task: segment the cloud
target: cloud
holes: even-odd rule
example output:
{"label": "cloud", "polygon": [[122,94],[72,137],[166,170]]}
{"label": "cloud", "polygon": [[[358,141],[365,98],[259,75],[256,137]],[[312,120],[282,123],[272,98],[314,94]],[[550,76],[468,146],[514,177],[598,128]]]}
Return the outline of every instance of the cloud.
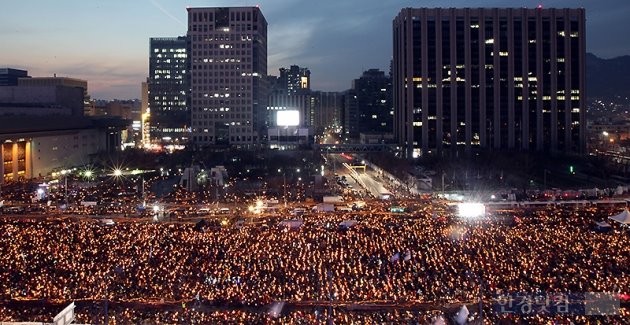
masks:
{"label": "cloud", "polygon": [[92,57],[90,61],[85,60],[72,63],[65,63],[56,62],[37,65],[13,65],[11,66],[22,67],[29,71],[29,75],[36,77],[45,76],[51,76],[55,74],[60,77],[68,77],[88,80],[88,91],[92,98],[98,99],[129,98],[140,98],[140,86],[142,81],[146,80],[147,71],[145,65],[134,61],[121,59],[107,60]]}
{"label": "cloud", "polygon": [[287,64],[295,64],[296,60],[303,62],[302,58],[313,48],[312,39],[316,26],[320,24],[320,19],[313,19],[295,21],[287,21],[283,23],[275,24],[269,26],[268,41],[268,47],[270,51],[268,55],[268,74],[276,74],[277,69]]}

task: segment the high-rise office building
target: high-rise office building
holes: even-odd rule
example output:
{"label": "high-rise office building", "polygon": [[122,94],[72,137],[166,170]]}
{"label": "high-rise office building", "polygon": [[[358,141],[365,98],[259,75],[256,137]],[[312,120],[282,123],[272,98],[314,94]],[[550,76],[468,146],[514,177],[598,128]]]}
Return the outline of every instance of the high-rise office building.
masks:
{"label": "high-rise office building", "polygon": [[258,7],[229,7],[227,8],[188,8],[188,26],[191,91],[192,124],[193,142],[198,145],[228,144],[233,146],[246,147],[259,144],[264,130],[267,95],[264,77],[267,73],[267,21]]}
{"label": "high-rise office building", "polygon": [[296,65],[293,65],[288,68],[280,68],[280,75],[278,79],[278,86],[285,90],[287,95],[293,95],[308,94],[310,91],[310,70],[307,68],[302,68]]}
{"label": "high-rise office building", "polygon": [[413,156],[435,150],[462,148],[469,150],[475,147],[498,149],[575,153],[583,153],[585,144],[585,9],[470,9],[420,9],[406,8],[393,20],[393,39],[394,47],[393,72],[394,106],[395,110],[394,133],[399,143]]}
{"label": "high-rise office building", "polygon": [[310,106],[312,111],[311,115],[312,119],[311,125],[315,130],[316,133],[320,133],[324,131],[325,128],[336,128],[343,125],[342,117],[343,95],[339,92],[334,92],[314,91],[311,96],[311,102]]}
{"label": "high-rise office building", "polygon": [[347,92],[345,97],[344,112],[344,133],[351,138],[358,138],[360,133],[392,133],[393,122],[391,77],[378,69],[369,69],[363,73],[360,78],[353,80],[352,89]]}
{"label": "high-rise office building", "polygon": [[151,141],[165,143],[180,143],[188,141],[190,137],[190,111],[186,101],[189,91],[187,41],[187,37],[175,37],[171,38],[150,38],[148,93],[148,122]]}

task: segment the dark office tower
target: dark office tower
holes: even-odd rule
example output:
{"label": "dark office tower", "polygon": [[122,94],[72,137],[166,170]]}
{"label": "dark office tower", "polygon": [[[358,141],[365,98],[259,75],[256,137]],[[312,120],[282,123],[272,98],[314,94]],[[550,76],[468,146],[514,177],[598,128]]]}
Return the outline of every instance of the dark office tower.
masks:
{"label": "dark office tower", "polygon": [[407,154],[415,156],[435,150],[483,148],[573,153],[584,153],[585,146],[585,9],[419,9],[405,8],[393,21],[394,58],[393,63],[394,133],[399,143],[407,149]]}
{"label": "dark office tower", "polygon": [[293,65],[288,68],[280,68],[280,75],[278,79],[278,83],[281,88],[286,90],[286,95],[304,94],[308,94],[310,91],[310,71],[306,68],[301,68],[297,65]]}
{"label": "dark office tower", "polygon": [[311,104],[310,105],[312,110],[311,114],[312,120],[311,124],[317,133],[323,132],[325,128],[337,128],[342,126],[342,117],[343,95],[338,92],[332,92],[314,91],[310,97]]}
{"label": "dark office tower", "polygon": [[352,89],[346,93],[346,99],[344,107],[344,133],[353,138],[358,138],[360,133],[391,133],[393,124],[392,93],[391,78],[382,71],[375,69],[371,69],[364,72],[360,78],[354,80]]}
{"label": "dark office tower", "polygon": [[150,38],[148,93],[148,114],[150,138],[151,142],[168,143],[184,143],[190,139],[190,111],[187,102],[187,96],[190,88],[188,80],[188,68],[187,37],[177,37],[173,38]]}
{"label": "dark office tower", "polygon": [[29,78],[27,70],[14,69],[10,68],[0,68],[0,86],[18,86],[18,78]]}
{"label": "dark office tower", "polygon": [[228,8],[188,8],[188,17],[189,56],[190,60],[193,142],[198,145],[229,145],[247,148],[260,143],[264,128],[267,94],[264,77],[267,73],[267,23],[259,7],[230,7]]}

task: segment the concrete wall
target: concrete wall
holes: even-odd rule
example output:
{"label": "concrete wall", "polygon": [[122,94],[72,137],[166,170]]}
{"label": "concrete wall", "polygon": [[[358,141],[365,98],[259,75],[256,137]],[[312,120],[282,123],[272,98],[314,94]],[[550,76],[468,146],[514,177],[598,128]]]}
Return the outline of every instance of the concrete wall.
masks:
{"label": "concrete wall", "polygon": [[32,141],[32,173],[33,177],[45,176],[55,170],[63,167],[67,168],[86,164],[90,162],[90,155],[106,149],[105,135],[102,130],[94,129],[87,129],[68,134],[62,135],[35,137]]}

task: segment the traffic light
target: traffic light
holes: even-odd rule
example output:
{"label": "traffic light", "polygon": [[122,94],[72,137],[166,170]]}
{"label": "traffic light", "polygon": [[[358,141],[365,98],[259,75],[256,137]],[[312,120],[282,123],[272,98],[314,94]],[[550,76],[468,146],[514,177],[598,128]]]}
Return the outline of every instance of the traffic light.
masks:
{"label": "traffic light", "polygon": [[569,166],[569,170],[570,174],[574,174],[573,175],[575,174],[574,166],[570,165],[572,166]]}

